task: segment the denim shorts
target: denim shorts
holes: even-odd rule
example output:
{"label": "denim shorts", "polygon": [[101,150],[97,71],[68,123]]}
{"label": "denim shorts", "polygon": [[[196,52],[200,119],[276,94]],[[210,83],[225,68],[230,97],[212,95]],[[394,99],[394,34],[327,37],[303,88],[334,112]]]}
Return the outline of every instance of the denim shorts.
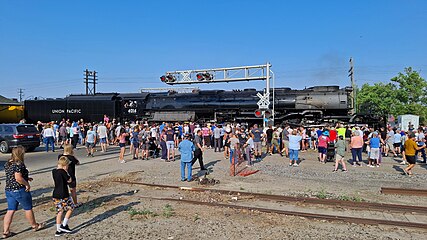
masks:
{"label": "denim shorts", "polygon": [[26,192],[25,189],[26,188],[22,188],[18,190],[14,190],[10,191],[6,190],[6,195],[8,206],[8,210],[14,210],[14,211],[18,210],[19,203],[20,204],[21,204],[23,209],[26,210],[31,210],[32,208],[32,197],[30,192]]}
{"label": "denim shorts", "polygon": [[104,138],[100,138],[100,143],[107,143],[107,141],[106,137]]}

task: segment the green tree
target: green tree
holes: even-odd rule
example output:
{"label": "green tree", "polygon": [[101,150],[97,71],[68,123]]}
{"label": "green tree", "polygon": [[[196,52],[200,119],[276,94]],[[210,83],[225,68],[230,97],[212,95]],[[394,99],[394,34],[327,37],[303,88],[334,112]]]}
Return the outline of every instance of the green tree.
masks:
{"label": "green tree", "polygon": [[358,91],[357,97],[358,109],[360,113],[371,113],[385,115],[390,114],[396,117],[396,116],[404,114],[410,114],[419,115],[421,123],[427,120],[427,81],[421,77],[417,71],[415,71],[410,67],[404,69],[404,73],[398,73],[398,76],[392,78],[390,83],[375,83],[374,85],[364,84]]}
{"label": "green tree", "polygon": [[368,113],[382,115],[395,114],[396,110],[400,108],[400,106],[396,106],[396,100],[397,90],[395,85],[391,83],[386,84],[382,83],[376,83],[373,85],[365,84],[358,90],[357,97],[357,103],[359,108],[358,112],[362,113]]}

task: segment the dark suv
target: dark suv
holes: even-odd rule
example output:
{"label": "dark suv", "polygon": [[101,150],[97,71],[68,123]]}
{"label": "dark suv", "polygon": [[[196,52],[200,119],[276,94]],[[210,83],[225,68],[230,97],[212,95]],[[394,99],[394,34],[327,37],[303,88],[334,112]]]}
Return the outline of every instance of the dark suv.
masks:
{"label": "dark suv", "polygon": [[36,147],[40,146],[40,134],[37,129],[34,125],[26,124],[0,124],[0,152],[5,153],[10,152],[11,148],[21,145],[26,148],[26,151],[34,151]]}

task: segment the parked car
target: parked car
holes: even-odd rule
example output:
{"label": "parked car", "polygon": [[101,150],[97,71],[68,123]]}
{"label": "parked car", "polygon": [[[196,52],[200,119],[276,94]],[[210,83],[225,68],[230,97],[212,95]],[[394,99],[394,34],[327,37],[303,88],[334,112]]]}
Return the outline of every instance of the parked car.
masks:
{"label": "parked car", "polygon": [[34,125],[26,124],[0,124],[0,152],[7,153],[11,151],[11,148],[16,147],[20,145],[26,148],[26,151],[34,151],[36,147],[40,146],[40,133]]}

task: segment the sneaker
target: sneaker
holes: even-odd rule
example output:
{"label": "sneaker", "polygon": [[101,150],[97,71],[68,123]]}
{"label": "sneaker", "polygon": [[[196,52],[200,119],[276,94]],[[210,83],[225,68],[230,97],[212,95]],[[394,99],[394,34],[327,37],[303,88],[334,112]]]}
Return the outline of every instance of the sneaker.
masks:
{"label": "sneaker", "polygon": [[68,224],[64,226],[64,225],[61,224],[60,229],[61,232],[70,233],[73,231],[69,228]]}
{"label": "sneaker", "polygon": [[344,169],[343,168],[342,172],[348,172],[348,170]]}
{"label": "sneaker", "polygon": [[369,167],[374,168],[376,166],[372,165],[369,165]]}
{"label": "sneaker", "polygon": [[404,161],[400,162],[400,165],[406,165],[406,163],[407,162]]}
{"label": "sneaker", "polygon": [[65,234],[65,232],[61,231],[56,231],[55,233],[55,237],[59,237]]}
{"label": "sneaker", "polygon": [[296,163],[293,164],[294,167],[298,167],[299,165]]}
{"label": "sneaker", "polygon": [[290,163],[289,162],[289,166],[292,166],[294,164]]}
{"label": "sneaker", "polygon": [[332,172],[336,172],[338,171],[334,169]]}
{"label": "sneaker", "polygon": [[126,161],[125,160],[121,160],[120,163],[126,163]]}
{"label": "sneaker", "polygon": [[376,165],[377,168],[381,166],[380,165]]}

